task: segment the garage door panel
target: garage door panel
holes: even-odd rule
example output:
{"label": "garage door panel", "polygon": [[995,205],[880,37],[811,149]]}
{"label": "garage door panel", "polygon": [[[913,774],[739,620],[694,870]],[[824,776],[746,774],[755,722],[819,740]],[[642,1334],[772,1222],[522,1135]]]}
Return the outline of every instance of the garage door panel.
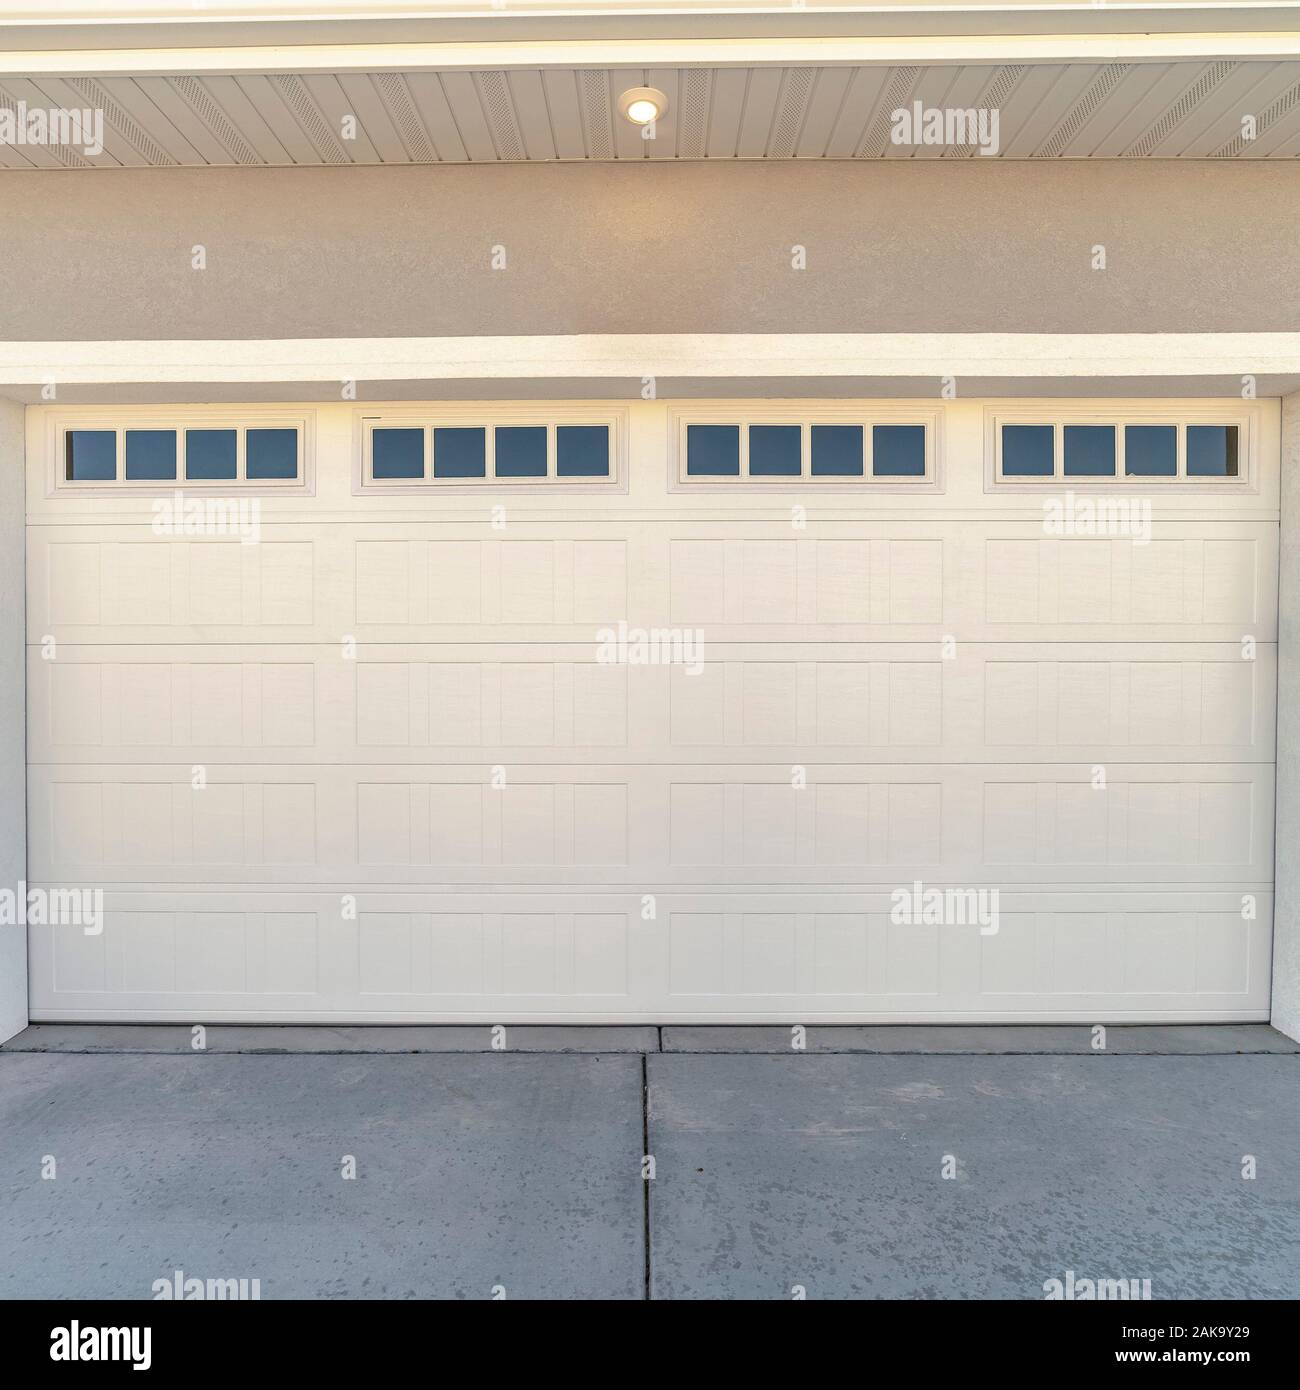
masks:
{"label": "garage door panel", "polygon": [[375,884],[424,880],[553,884],[650,881],[825,884],[952,879],[986,884],[1096,880],[1103,883],[1266,882],[1272,873],[1272,765],[1116,764],[1104,769],[1104,785],[1092,768],[1069,764],[1028,766],[861,765],[808,766],[796,780],[788,766],[750,764],[733,777],[717,767],[536,765],[505,770],[499,783],[442,765],[278,769],[224,766],[196,788],[190,768],[31,768],[31,859],[33,874],[104,882],[273,881],[291,866],[312,866],[321,882]]}
{"label": "garage door panel", "polygon": [[667,889],[654,893],[656,918],[645,921],[642,895],[473,893],[390,892],[359,895],[356,920],[342,920],[337,896],[305,891],[288,910],[280,892],[108,891],[105,932],[94,937],[72,928],[33,929],[34,1004],[67,1017],[235,1021],[272,1010],[300,1020],[421,1020],[433,1016],[487,1024],[572,1017],[593,1022],[621,1018],[816,1018],[878,1022],[947,1017],[1019,1020],[1040,1016],[1046,999],[1057,1018],[1081,1022],[1144,1017],[1253,1018],[1267,994],[1271,897],[1261,892],[1257,920],[1242,921],[1239,896],[1227,891],[1153,895],[1129,892],[1009,892],[1002,896],[997,932],[986,935],[892,923],[887,893],[686,893]]}
{"label": "garage door panel", "polygon": [[[319,541],[302,539],[300,528],[280,527],[281,537],[265,534],[257,545],[227,538],[183,539],[152,535],[147,520],[131,527],[77,527],[77,540],[55,539],[38,530],[32,535],[30,615],[40,630],[72,640],[118,639],[145,629],[165,641],[192,627],[219,635],[224,628],[235,640],[246,639],[250,628],[273,639],[296,641],[314,624],[323,575],[317,574]],[[138,539],[121,540],[123,530],[138,532]]]}
{"label": "garage door panel", "polygon": [[1153,522],[1150,542],[1141,545],[1126,537],[1105,539],[1044,537],[1040,528],[995,525],[985,541],[983,559],[984,637],[999,641],[1032,624],[1035,640],[1061,640],[1102,633],[1124,641],[1174,639],[1195,627],[1197,641],[1234,640],[1249,632],[1263,642],[1276,638],[1276,545],[1274,527],[1266,523],[1216,525],[1214,539],[1192,524]]}
{"label": "garage door panel", "polygon": [[368,645],[346,660],[339,645],[291,646],[273,659],[257,644],[133,648],[63,645],[51,662],[34,646],[29,663],[31,760],[226,764],[230,760],[410,762],[413,751],[457,763],[536,763],[563,746],[575,760],[612,765],[627,758],[724,763],[781,757],[795,763],[854,761],[1122,761],[1138,754],[1148,760],[1273,761],[1277,647],[1261,643],[1247,661],[1239,643],[1060,643],[1049,646],[960,642],[946,659],[941,644],[809,643],[792,655],[788,645],[704,643],[696,666],[603,663],[598,644]]}
{"label": "garage door panel", "polygon": [[700,536],[701,525],[682,520],[614,518],[596,525],[555,524],[572,535],[548,539],[482,539],[486,525],[393,523],[410,536],[359,539],[347,523],[318,522],[309,529],[266,520],[258,544],[215,538],[196,540],[149,535],[124,543],[119,527],[78,526],[75,541],[32,533],[32,628],[70,642],[183,640],[190,631],[212,642],[336,642],[345,631],[369,642],[458,641],[467,635],[507,641],[589,641],[593,624],[703,627],[711,641],[930,640],[947,634],[972,640],[1022,640],[1031,626],[1036,640],[1180,640],[1238,641],[1245,630],[1264,641],[1276,639],[1276,524],[1223,520],[1208,539],[1202,522],[1156,520],[1150,542],[1044,536],[1042,520],[994,521],[818,523],[820,535],[792,538],[789,523],[731,522],[744,535]]}
{"label": "garage door panel", "polygon": [[[33,761],[56,761],[71,754],[84,758],[219,761],[263,750],[268,758],[283,758],[287,749],[302,749],[304,758],[318,757],[318,708],[328,717],[331,667],[308,649],[286,649],[283,656],[272,660],[264,648],[249,646],[225,652],[218,648],[138,649],[62,646],[53,660],[44,659],[38,646],[31,651],[29,665],[30,754]],[[319,732],[329,736],[328,722]]]}

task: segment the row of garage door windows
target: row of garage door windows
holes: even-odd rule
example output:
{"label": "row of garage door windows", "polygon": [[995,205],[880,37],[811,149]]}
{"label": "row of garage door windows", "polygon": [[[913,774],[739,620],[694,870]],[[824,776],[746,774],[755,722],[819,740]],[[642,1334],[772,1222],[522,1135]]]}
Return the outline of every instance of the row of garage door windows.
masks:
{"label": "row of garage door windows", "polygon": [[[95,483],[129,481],[279,481],[300,477],[299,430],[292,428],[183,429],[127,428],[121,431],[100,429],[68,429],[64,435],[65,481]],[[553,451],[546,424],[493,429],[490,468],[486,427],[376,427],[369,433],[370,477],[379,481],[428,478],[432,453],[432,477],[449,479],[608,478],[611,474],[609,425],[561,425],[555,428]]]}
{"label": "row of garage door windows", "polygon": [[[1181,439],[1179,425],[1007,424],[1001,425],[1000,478],[1100,478],[1121,476],[1131,477],[1239,477],[1239,441],[1237,425],[1187,425]],[[927,475],[926,431],[924,425],[878,424],[870,428],[870,458],[866,455],[867,427],[850,424],[811,425],[808,450],[804,449],[801,425],[749,424],[743,452],[739,425],[689,424],[686,431],[688,477],[832,476],[924,479]]]}
{"label": "row of garage door windows", "polygon": [[[558,425],[526,425],[495,427],[490,451],[487,427],[374,427],[369,434],[369,477],[377,481],[603,478],[612,476],[608,425]],[[1232,478],[1239,477],[1239,433],[1237,425],[1006,424],[1001,425],[1000,476],[1008,479],[1065,477]],[[686,426],[686,477],[717,479],[748,477],[828,477],[927,478],[926,426],[888,423],[870,427],[870,456],[866,425],[812,424],[806,448],[801,424],[751,424],[746,427],[743,450],[740,424],[691,423]],[[70,429],[65,433],[65,478],[73,482],[147,481],[292,480],[300,474],[299,431],[293,428],[125,429],[122,447],[116,430]]]}

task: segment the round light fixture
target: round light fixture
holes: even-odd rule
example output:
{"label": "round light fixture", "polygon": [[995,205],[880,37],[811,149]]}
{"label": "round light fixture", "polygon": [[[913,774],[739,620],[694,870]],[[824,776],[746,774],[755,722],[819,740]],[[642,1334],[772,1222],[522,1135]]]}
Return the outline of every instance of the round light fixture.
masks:
{"label": "round light fixture", "polygon": [[659,120],[666,112],[668,107],[668,99],[665,93],[655,88],[642,86],[629,89],[623,93],[619,99],[619,109],[622,116],[633,124],[644,126]]}

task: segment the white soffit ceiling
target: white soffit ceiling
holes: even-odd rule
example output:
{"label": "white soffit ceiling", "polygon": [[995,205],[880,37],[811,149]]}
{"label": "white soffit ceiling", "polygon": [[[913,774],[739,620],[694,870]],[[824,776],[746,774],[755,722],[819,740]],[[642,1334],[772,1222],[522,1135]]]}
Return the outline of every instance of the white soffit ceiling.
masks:
{"label": "white soffit ceiling", "polygon": [[[0,168],[430,164],[574,160],[913,159],[978,157],[973,146],[892,144],[891,115],[898,108],[993,108],[1000,114],[998,158],[1289,159],[1300,155],[1300,59],[1243,61],[1221,58],[1194,61],[634,68],[543,68],[143,75],[72,73],[0,77],[0,108],[101,108],[105,114],[105,151],[89,156],[70,146],[0,145]],[[619,93],[642,82],[667,92],[670,107],[651,141],[616,113]],[[1243,135],[1243,118],[1254,118],[1254,139]],[[343,138],[348,116],[355,120],[355,138]]]}

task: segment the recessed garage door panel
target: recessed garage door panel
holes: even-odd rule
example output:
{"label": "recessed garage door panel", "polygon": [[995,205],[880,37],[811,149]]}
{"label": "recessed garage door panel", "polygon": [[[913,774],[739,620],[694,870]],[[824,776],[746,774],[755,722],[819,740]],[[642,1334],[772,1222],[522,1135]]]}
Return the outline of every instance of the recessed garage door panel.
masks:
{"label": "recessed garage door panel", "polygon": [[[1272,903],[1276,627],[1276,418],[1270,405],[1252,405],[1252,485],[1226,492],[1157,491],[1150,538],[1045,535],[1041,496],[990,484],[984,408],[970,402],[944,411],[942,469],[924,493],[675,487],[665,407],[633,407],[628,487],[601,496],[417,491],[395,499],[358,485],[349,408],[321,408],[310,490],[265,496],[258,541],[155,534],[148,492],[83,499],[48,484],[53,415],[34,409],[29,451],[29,876],[35,885],[91,884],[105,889],[106,930],[32,927],[32,1017],[50,1019],[619,1020],[1265,1019]],[[999,894],[997,926],[897,921],[895,892],[915,886]],[[699,659],[647,665],[602,659],[622,623],[631,632],[695,633]],[[488,504],[506,504],[504,534]]]}
{"label": "recessed garage door panel", "polygon": [[33,877],[97,883],[281,883],[293,865],[338,888],[433,882],[553,886],[619,884],[651,892],[676,884],[869,885],[875,880],[1001,884],[1103,882],[1114,884],[1267,882],[1272,862],[1273,770],[1128,763],[1112,768],[1105,790],[1096,788],[1076,764],[1036,764],[1031,768],[849,765],[809,770],[807,784],[792,788],[788,766],[749,764],[730,778],[716,768],[518,764],[501,787],[486,786],[474,768],[374,766],[303,770],[221,765],[197,791],[188,772],[169,767],[34,768],[30,791]]}
{"label": "recessed garage door panel", "polygon": [[298,644],[285,660],[260,645],[153,644],[143,649],[64,643],[53,662],[34,656],[30,664],[29,744],[34,764],[177,764],[208,760],[276,764],[482,764],[504,755],[513,765],[575,760],[600,765],[624,756],[662,764],[742,765],[756,759],[791,761],[815,748],[817,762],[1048,762],[1057,761],[1273,762],[1276,681],[1275,644],[1266,642],[1248,662],[1238,642],[1053,643],[1049,655],[1026,652],[1024,643],[963,642],[959,660],[942,658],[940,644],[846,643],[709,643],[700,669],[599,663],[589,643],[466,644],[365,644],[353,661],[342,660],[339,645]]}
{"label": "recessed garage door panel", "polygon": [[[983,641],[1152,640],[1238,641],[1247,629],[1261,641],[1276,640],[1277,520],[1234,524],[1230,509],[1204,504],[1213,525],[1158,512],[1151,541],[1044,537],[1041,505],[1026,520],[925,522],[915,513],[944,506],[940,496],[895,518],[845,523],[830,506],[815,535],[793,531],[789,522],[737,517],[724,525],[742,536],[724,539],[710,526],[678,518],[574,524],[545,516],[528,527],[571,533],[564,539],[515,541],[482,538],[489,524],[424,523],[438,535],[420,539],[412,522],[394,519],[385,529],[404,539],[357,540],[354,531],[375,528],[329,521],[289,527],[264,518],[259,544],[155,536],[123,543],[120,526],[95,526],[91,512],[64,541],[62,525],[32,531],[29,548],[31,629],[72,642],[176,643],[195,633],[206,643],[336,643],[342,629],[369,643],[566,640],[592,646],[594,632],[607,624],[699,626],[709,641],[926,641],[945,634]],[[676,510],[701,505],[689,496]]]}
{"label": "recessed garage door panel", "polygon": [[1259,919],[1242,925],[1240,893],[1201,889],[1180,894],[1005,891],[997,935],[891,923],[889,894],[846,890],[753,893],[673,890],[656,895],[657,921],[644,921],[641,897],[622,892],[387,891],[365,893],[356,921],[341,920],[338,893],[228,891],[148,893],[109,889],[106,900],[110,928],[101,935],[35,932],[31,965],[54,998],[118,1017],[311,1019],[321,1017],[325,999],[336,1022],[572,1018],[594,1021],[717,1018],[721,999],[731,1018],[854,1020],[864,1015],[897,1021],[1194,1018],[1251,1015],[1268,986],[1272,893],[1258,894]]}

